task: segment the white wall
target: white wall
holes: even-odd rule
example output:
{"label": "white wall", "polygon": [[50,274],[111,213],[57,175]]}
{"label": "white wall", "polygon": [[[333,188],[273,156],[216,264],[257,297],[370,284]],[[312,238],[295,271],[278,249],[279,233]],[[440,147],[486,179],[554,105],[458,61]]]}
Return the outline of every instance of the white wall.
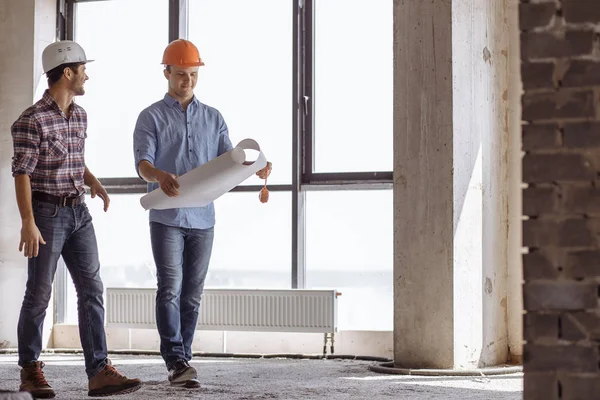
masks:
{"label": "white wall", "polygon": [[[16,347],[16,329],[20,307],[23,297],[27,273],[27,261],[18,251],[19,237],[21,224],[14,193],[14,181],[11,175],[12,141],[9,128],[23,110],[32,104],[35,88],[41,72],[41,52],[46,43],[54,40],[55,34],[56,6],[55,0],[2,0],[0,4],[0,193],[0,347]],[[46,343],[50,337],[53,309],[49,307],[44,333]]]}
{"label": "white wall", "polygon": [[[210,352],[219,353],[224,352],[242,354],[252,353],[257,354],[322,354],[324,339],[323,334],[315,333],[239,332],[208,331],[197,331],[191,349],[196,352]],[[393,358],[393,335],[391,331],[338,331],[334,337],[334,354],[341,355],[367,356]],[[160,339],[156,329],[132,329],[110,327],[106,328],[108,350],[135,350],[158,351],[160,346]],[[81,349],[78,327],[74,325],[58,324],[55,328],[54,347],[64,349]],[[326,352],[330,353],[329,344]]]}

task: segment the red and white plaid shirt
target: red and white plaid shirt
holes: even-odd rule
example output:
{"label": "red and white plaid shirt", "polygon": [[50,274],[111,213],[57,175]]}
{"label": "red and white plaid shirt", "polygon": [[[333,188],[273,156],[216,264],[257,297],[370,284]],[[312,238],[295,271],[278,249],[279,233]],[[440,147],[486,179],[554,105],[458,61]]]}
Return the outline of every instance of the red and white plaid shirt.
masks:
{"label": "red and white plaid shirt", "polygon": [[84,108],[72,102],[70,118],[68,118],[46,89],[42,99],[24,111],[11,128],[14,150],[12,169],[13,176],[27,173],[30,177],[32,190],[58,196],[79,195],[84,193],[84,173],[85,169],[84,152],[85,140],[87,136],[87,115]]}

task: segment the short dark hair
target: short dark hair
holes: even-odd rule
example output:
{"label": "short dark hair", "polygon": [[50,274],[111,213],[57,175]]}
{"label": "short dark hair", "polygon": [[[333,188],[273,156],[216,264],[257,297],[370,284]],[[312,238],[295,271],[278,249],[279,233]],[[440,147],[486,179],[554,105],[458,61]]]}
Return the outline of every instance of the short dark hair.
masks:
{"label": "short dark hair", "polygon": [[74,63],[68,63],[62,64],[54,68],[46,73],[47,78],[49,87],[53,86],[57,82],[59,81],[63,74],[65,68],[70,68],[76,75],[79,66],[86,63],[80,62]]}
{"label": "short dark hair", "polygon": [[171,65],[166,65],[165,68],[166,71],[170,73],[171,71]]}

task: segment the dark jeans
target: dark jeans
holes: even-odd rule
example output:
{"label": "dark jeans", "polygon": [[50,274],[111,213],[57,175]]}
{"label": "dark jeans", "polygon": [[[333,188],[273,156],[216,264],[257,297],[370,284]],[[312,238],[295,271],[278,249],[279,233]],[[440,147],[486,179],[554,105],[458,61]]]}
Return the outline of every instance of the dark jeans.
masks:
{"label": "dark jeans", "polygon": [[152,249],[157,270],[157,281],[158,287],[156,301],[156,314],[157,326],[160,337],[160,348],[162,356],[167,366],[179,359],[190,361],[192,357],[192,344],[197,324],[200,303],[213,245],[214,228],[204,229],[189,229],[168,226],[151,221],[150,225]]}
{"label": "dark jeans", "polygon": [[59,257],[62,256],[69,271],[76,289],[78,298],[78,317],[80,338],[85,360],[86,373],[90,378],[103,369],[106,365],[107,351],[104,323],[103,287],[99,272],[100,266],[96,238],[91,216],[85,203],[73,207],[59,207],[50,203],[33,200],[33,210],[35,222],[47,244],[40,246],[38,257],[28,259],[28,278],[18,324],[18,341],[19,365],[23,366],[30,362],[37,361],[42,348],[42,338],[43,324],[51,294],[53,282]]}

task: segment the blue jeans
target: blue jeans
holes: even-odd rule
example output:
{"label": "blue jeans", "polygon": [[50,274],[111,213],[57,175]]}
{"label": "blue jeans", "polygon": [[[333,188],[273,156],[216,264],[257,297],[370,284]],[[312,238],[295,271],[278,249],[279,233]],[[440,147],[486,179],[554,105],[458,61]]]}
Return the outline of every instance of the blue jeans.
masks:
{"label": "blue jeans", "polygon": [[167,366],[179,359],[190,361],[192,357],[192,344],[197,324],[200,303],[211,254],[214,236],[214,228],[204,229],[190,229],[169,226],[155,222],[150,222],[150,228],[152,249],[157,271],[157,283],[156,312],[157,327],[160,337],[160,346],[161,354]]}
{"label": "blue jeans", "polygon": [[20,313],[17,332],[18,340],[19,366],[23,366],[27,363],[37,361],[42,348],[42,338],[43,324],[52,290],[52,286],[59,258],[62,255],[77,291],[78,301],[79,334],[85,360],[86,374],[90,377],[94,376],[106,366],[107,350],[104,326],[103,285],[99,272],[100,266],[96,238],[91,216],[85,203],[72,207],[59,207],[50,203],[33,200],[33,210],[35,222],[47,244],[40,245],[38,256],[28,259],[28,277],[25,294]]}

